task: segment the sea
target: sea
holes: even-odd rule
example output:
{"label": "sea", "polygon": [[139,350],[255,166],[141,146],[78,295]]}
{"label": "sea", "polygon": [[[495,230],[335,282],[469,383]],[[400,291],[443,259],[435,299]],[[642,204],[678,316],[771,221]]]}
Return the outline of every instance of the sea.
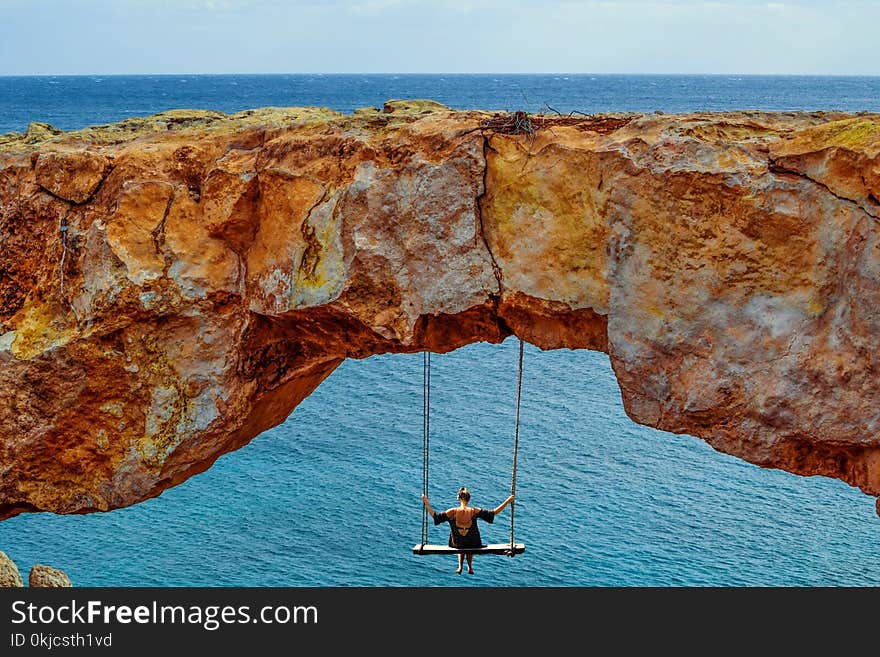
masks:
{"label": "sea", "polygon": [[[282,423],[182,484],[133,507],[88,515],[23,514],[0,523],[0,546],[25,574],[36,562],[62,568],[77,586],[333,586],[410,587],[443,586],[541,587],[876,586],[880,581],[880,523],[872,499],[840,481],[764,469],[718,452],[699,439],[640,426],[627,418],[607,355],[595,352],[525,348],[514,533],[527,550],[517,557],[477,556],[474,576],[456,574],[453,556],[415,556],[411,547],[420,540],[422,473],[422,356],[388,355],[346,361]],[[261,106],[325,106],[345,113],[391,99],[430,98],[456,108],[573,112],[732,110],[736,109],[880,111],[880,77],[609,75],[388,75],[221,75],[0,77],[0,133],[25,130],[34,120],[70,130],[180,107],[234,112]],[[495,507],[510,493],[515,410],[518,342],[512,337],[498,346],[479,342],[433,358],[429,492],[435,508],[453,506],[458,487],[469,486],[476,506]],[[509,508],[481,533],[490,543],[510,540]],[[430,526],[430,542],[445,543],[449,528]]]}

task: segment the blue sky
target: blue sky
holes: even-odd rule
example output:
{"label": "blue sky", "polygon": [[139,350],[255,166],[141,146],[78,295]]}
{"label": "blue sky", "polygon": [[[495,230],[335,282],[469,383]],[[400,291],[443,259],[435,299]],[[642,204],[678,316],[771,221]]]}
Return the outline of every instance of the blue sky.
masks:
{"label": "blue sky", "polygon": [[547,0],[538,3],[515,0],[165,0],[0,0],[0,75],[35,74],[389,72],[758,73],[880,75],[880,49],[877,32],[880,21],[880,0],[705,1],[701,0]]}

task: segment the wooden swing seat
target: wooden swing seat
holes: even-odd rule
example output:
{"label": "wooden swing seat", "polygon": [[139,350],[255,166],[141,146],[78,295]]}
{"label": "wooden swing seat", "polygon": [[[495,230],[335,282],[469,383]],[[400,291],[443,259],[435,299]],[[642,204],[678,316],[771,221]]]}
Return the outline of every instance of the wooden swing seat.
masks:
{"label": "wooden swing seat", "polygon": [[479,548],[470,548],[458,549],[447,545],[429,544],[420,544],[413,545],[413,554],[420,556],[425,555],[477,554],[484,554],[514,556],[514,555],[521,554],[525,551],[525,545],[522,543],[514,543],[512,551],[510,543],[503,543],[489,544]]}

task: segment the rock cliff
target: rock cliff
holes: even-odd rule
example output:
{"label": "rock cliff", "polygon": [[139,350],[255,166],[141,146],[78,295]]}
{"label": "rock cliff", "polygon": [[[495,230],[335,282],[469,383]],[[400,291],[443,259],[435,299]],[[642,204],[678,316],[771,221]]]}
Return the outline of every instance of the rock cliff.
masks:
{"label": "rock cliff", "polygon": [[839,478],[871,495],[880,494],[880,224],[880,115],[827,113],[707,113],[672,115],[537,116],[454,111],[427,101],[399,101],[345,115],[318,108],[260,109],[235,114],[177,111],[64,134],[42,123],[0,139],[0,518],[25,511],[88,512],[132,505],[178,483],[282,420],[344,360],[389,352],[448,351],[478,340],[497,342],[513,333],[542,348],[602,349],[611,359],[628,413],[635,422],[703,438],[717,449],[763,466]]}

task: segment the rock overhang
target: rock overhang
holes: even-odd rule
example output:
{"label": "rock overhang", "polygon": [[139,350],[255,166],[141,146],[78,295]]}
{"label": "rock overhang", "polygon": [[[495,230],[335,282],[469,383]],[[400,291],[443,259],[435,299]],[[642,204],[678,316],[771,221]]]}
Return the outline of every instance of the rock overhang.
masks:
{"label": "rock overhang", "polygon": [[22,511],[87,512],[131,505],[175,485],[284,419],[342,360],[389,352],[448,351],[478,340],[498,342],[514,334],[541,348],[585,348],[608,352],[630,418],[642,424],[701,437],[716,448],[766,467],[836,477],[875,495],[880,493],[880,452],[876,342],[880,331],[880,158],[880,117],[871,114],[730,112],[675,115],[616,114],[570,117],[454,111],[429,101],[398,101],[345,116],[322,108],[265,108],[228,116],[216,112],[178,111],[67,133],[42,127],[0,139],[0,507],[6,517]]}

